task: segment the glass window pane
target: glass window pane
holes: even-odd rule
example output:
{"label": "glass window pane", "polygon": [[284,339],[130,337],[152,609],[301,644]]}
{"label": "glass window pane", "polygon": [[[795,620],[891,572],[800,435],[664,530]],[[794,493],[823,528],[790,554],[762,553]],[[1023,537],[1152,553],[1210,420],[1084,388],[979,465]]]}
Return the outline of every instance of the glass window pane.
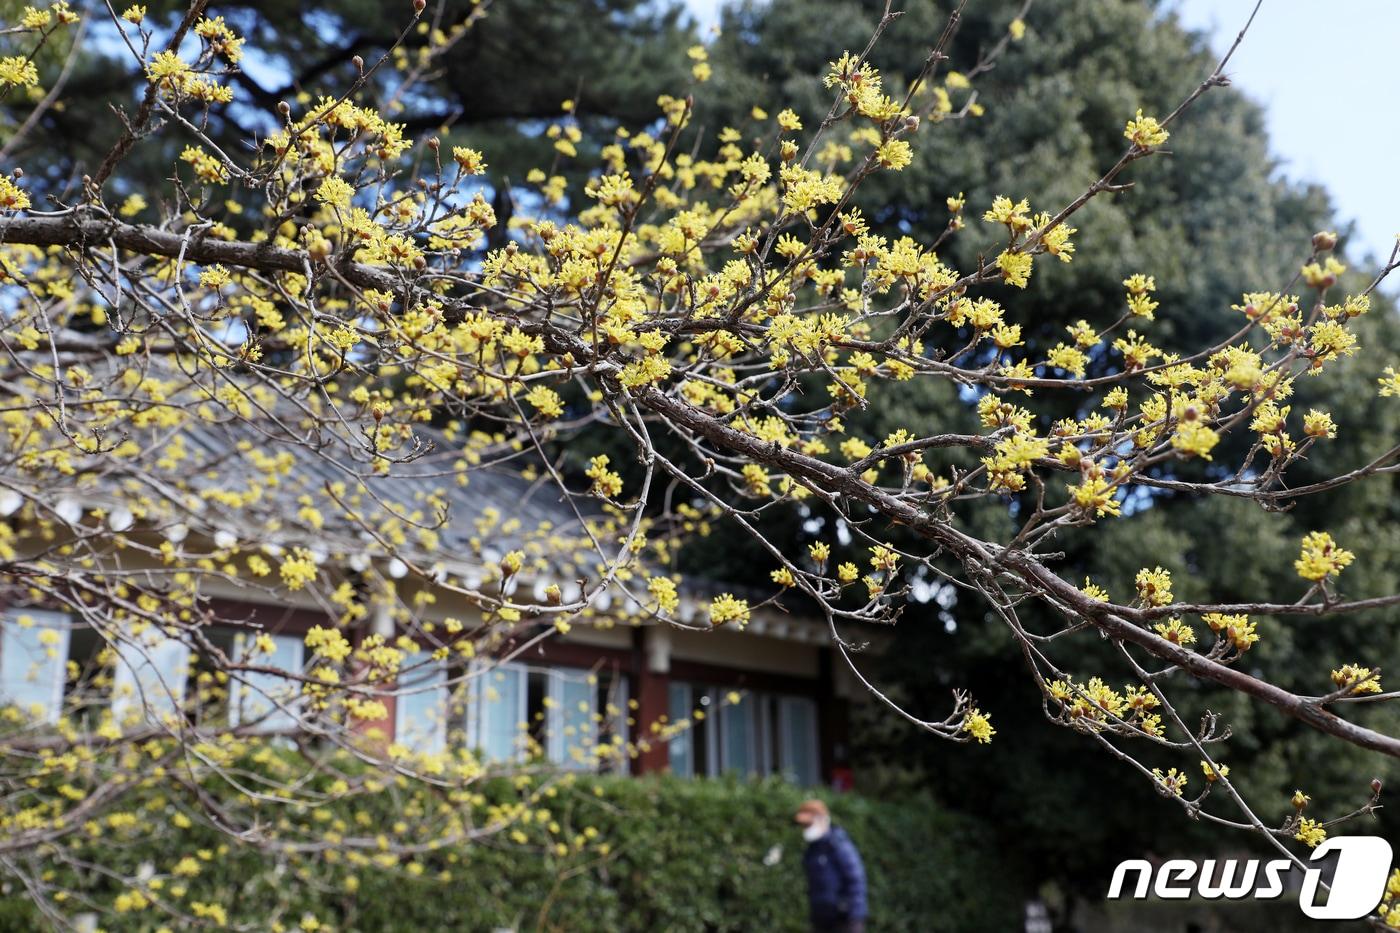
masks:
{"label": "glass window pane", "polygon": [[597,741],[600,752],[600,770],[612,773],[624,773],[627,769],[626,743],[629,737],[628,719],[629,699],[628,678],[616,672],[606,672],[599,680],[597,687],[597,707],[602,716],[597,724]]}
{"label": "glass window pane", "polygon": [[183,709],[190,651],[183,641],[168,636],[154,627],[149,627],[140,634],[119,642],[116,647],[117,659],[113,682],[112,715],[117,726],[127,728],[163,722]]}
{"label": "glass window pane", "polygon": [[748,697],[735,704],[724,702],[720,710],[721,726],[722,767],[725,771],[751,775],[754,770],[753,739],[753,713],[754,705]]}
{"label": "glass window pane", "polygon": [[5,615],[0,632],[0,703],[15,706],[39,722],[57,722],[62,704],[70,630],[68,617],[62,614],[35,610],[17,610]]}
{"label": "glass window pane", "polygon": [[555,669],[550,672],[550,695],[553,702],[548,714],[548,732],[546,745],[550,759],[556,763],[569,768],[592,768],[596,743],[595,700],[597,688],[596,677],[585,670]]}
{"label": "glass window pane", "polygon": [[[672,773],[689,778],[694,775],[694,760],[693,751],[694,731],[693,726],[679,731],[669,740],[669,763]],[[668,717],[672,724],[689,722],[692,715],[692,687],[688,684],[671,682],[668,686]]]}
{"label": "glass window pane", "polygon": [[803,785],[816,785],[819,781],[816,703],[808,698],[786,697],[781,700],[782,756],[782,770],[792,780]]}
{"label": "glass window pane", "polygon": [[524,734],[526,673],[523,668],[507,665],[485,671],[479,678],[480,686],[478,709],[481,749],[489,761],[504,761],[514,760],[522,756]]}
{"label": "glass window pane", "polygon": [[399,678],[395,707],[395,741],[418,753],[438,753],[446,748],[447,691],[446,686],[448,672],[444,662],[432,661],[417,665]]}
{"label": "glass window pane", "polygon": [[[287,731],[296,727],[301,682],[270,672],[248,672],[240,675],[242,682],[235,683],[230,719],[233,724],[249,724],[261,731]],[[300,674],[303,666],[303,643],[299,637],[287,635],[273,635],[274,651],[270,654],[249,655],[253,639],[241,633],[236,641],[237,657],[248,659],[247,663]]]}

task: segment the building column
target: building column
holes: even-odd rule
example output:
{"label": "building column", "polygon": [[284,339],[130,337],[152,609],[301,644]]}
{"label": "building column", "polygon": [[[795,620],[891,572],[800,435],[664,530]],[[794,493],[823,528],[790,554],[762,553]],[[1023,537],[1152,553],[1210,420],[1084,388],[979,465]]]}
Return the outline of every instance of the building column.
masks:
{"label": "building column", "polygon": [[669,697],[671,632],[665,625],[656,624],[634,628],[632,670],[637,710],[630,711],[635,722],[632,732],[632,741],[639,752],[630,765],[633,774],[663,772],[669,769],[669,743],[657,734],[668,720]]}

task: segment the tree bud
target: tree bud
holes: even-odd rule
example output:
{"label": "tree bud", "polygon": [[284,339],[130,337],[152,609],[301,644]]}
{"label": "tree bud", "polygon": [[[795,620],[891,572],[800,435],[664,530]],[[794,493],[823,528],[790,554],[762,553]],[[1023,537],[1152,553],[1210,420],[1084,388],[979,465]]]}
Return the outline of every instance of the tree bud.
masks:
{"label": "tree bud", "polygon": [[1337,233],[1330,231],[1321,231],[1313,235],[1312,240],[1313,249],[1318,253],[1328,252],[1335,248],[1337,244]]}

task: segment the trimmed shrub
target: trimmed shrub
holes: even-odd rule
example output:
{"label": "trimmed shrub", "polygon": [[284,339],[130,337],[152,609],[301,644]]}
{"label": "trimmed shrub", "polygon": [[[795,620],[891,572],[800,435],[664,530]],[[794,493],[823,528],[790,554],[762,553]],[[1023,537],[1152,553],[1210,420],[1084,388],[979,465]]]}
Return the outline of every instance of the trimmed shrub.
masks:
{"label": "trimmed shrub", "polygon": [[[801,931],[807,929],[801,838],[790,817],[807,792],[781,781],[691,780],[663,777],[636,779],[581,776],[561,784],[547,799],[551,818],[561,830],[547,837],[575,844],[546,843],[545,828],[531,825],[489,835],[472,844],[425,854],[413,864],[370,864],[333,849],[318,858],[290,860],[238,846],[205,827],[187,829],[189,853],[204,849],[207,865],[196,877],[164,880],[157,893],[184,886],[177,904],[222,904],[230,926],[245,918],[272,918],[291,931],[310,913],[326,929],[367,931],[475,930],[642,931]],[[849,832],[865,858],[870,886],[871,930],[972,931],[1015,928],[1021,915],[1023,890],[975,824],[924,799],[887,803],[854,795],[827,796],[835,820]],[[96,843],[86,857],[126,875],[135,874],[142,862],[170,860],[142,850],[139,837],[117,844]],[[395,788],[343,815],[362,833],[390,822],[407,789]],[[43,925],[18,883],[8,879],[0,905],[0,929],[26,929]],[[151,929],[161,921],[150,907],[103,917],[104,930]],[[80,889],[98,904],[111,905],[123,889],[100,877],[84,879]],[[499,779],[483,788],[487,801],[518,799],[516,789]]]}

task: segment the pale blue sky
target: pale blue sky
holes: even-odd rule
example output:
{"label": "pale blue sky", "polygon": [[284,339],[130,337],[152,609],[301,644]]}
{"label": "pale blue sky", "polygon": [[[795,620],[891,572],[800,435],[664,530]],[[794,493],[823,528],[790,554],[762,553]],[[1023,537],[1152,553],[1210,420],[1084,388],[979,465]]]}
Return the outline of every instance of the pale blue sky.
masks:
{"label": "pale blue sky", "polygon": [[[1400,0],[1267,0],[1228,70],[1235,86],[1265,106],[1272,146],[1288,178],[1321,182],[1332,194],[1340,215],[1357,223],[1353,256],[1359,258],[1368,251],[1384,259],[1400,230],[1400,101]],[[1223,53],[1247,18],[1256,0],[1168,0],[1187,26],[1209,32],[1214,49]],[[713,24],[723,0],[686,0],[704,26]]]}

